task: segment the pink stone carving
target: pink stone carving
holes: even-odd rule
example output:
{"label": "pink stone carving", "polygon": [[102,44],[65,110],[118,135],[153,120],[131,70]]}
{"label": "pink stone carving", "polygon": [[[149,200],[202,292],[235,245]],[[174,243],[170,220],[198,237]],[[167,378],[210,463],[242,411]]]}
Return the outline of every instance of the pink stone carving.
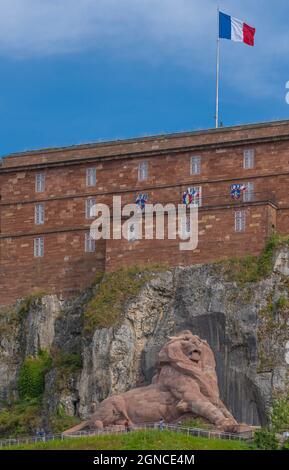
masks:
{"label": "pink stone carving", "polygon": [[112,396],[101,402],[89,420],[64,432],[68,434],[87,428],[94,429],[101,429],[114,426],[132,426],[147,423],[153,423],[158,422],[162,419],[167,423],[177,422],[187,416],[201,417],[211,423],[219,430],[230,432],[240,432],[250,430],[247,425],[239,425],[220,398],[216,372],[216,367],[214,355],[208,343],[189,331],[184,331],[173,337],[171,336],[159,353],[158,369],[150,385],[133,389],[121,394]]}

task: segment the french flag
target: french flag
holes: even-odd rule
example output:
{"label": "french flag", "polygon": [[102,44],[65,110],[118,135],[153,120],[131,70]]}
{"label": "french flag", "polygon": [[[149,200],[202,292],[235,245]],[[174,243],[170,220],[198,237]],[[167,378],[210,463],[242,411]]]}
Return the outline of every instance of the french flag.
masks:
{"label": "french flag", "polygon": [[242,21],[219,11],[219,38],[227,39],[238,42],[242,42],[250,46],[254,46],[254,38],[256,29],[248,25]]}

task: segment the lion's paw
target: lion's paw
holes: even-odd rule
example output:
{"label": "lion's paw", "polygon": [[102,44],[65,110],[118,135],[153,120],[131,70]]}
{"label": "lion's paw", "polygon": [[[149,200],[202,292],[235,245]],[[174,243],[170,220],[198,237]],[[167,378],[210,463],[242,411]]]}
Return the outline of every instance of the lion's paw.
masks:
{"label": "lion's paw", "polygon": [[181,400],[176,406],[177,411],[180,413],[186,413],[190,411],[191,411],[189,407],[188,403],[183,400]]}

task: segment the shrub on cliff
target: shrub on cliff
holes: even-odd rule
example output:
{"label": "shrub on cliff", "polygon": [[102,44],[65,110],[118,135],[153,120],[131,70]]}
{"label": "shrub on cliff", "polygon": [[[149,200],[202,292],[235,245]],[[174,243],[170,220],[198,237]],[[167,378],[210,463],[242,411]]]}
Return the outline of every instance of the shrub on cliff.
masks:
{"label": "shrub on cliff", "polygon": [[271,420],[272,429],[276,432],[281,432],[289,429],[289,396],[285,397],[281,397],[277,399],[273,402],[271,414],[270,416]]}
{"label": "shrub on cliff", "polygon": [[117,324],[120,320],[123,309],[127,301],[137,296],[142,286],[152,278],[155,272],[159,272],[168,269],[166,266],[147,266],[145,267],[132,267],[113,272],[105,275],[97,288],[95,296],[89,303],[84,313],[84,334],[89,335],[97,328],[108,328]]}
{"label": "shrub on cliff", "polygon": [[36,398],[42,395],[44,391],[45,380],[45,376],[46,372],[50,369],[52,362],[50,355],[45,351],[40,351],[37,357],[33,357],[31,356],[26,358],[21,366],[19,376],[18,383],[18,387],[19,395],[21,399],[27,399]]}
{"label": "shrub on cliff", "polygon": [[[288,429],[289,423],[289,397],[280,397],[274,401],[272,407],[270,415],[270,427],[259,430],[255,432],[254,439],[255,444],[258,449],[265,450],[275,450],[279,448],[279,443],[276,434]],[[288,443],[284,442],[282,449],[286,450]]]}
{"label": "shrub on cliff", "polygon": [[75,416],[68,416],[65,411],[61,403],[58,407],[57,412],[53,415],[49,416],[48,423],[49,421],[49,427],[52,433],[60,433],[80,423],[81,419]]}
{"label": "shrub on cliff", "polygon": [[273,235],[267,242],[265,247],[260,256],[256,256],[248,255],[244,257],[231,259],[220,263],[224,275],[227,280],[234,281],[241,285],[242,285],[248,282],[257,282],[267,277],[272,273],[273,265],[273,257],[274,253],[277,248],[285,245],[289,245],[289,237],[287,236]]}
{"label": "shrub on cliff", "polygon": [[263,428],[255,432],[254,437],[254,442],[257,449],[262,450],[277,450],[279,445],[275,432],[274,432],[267,428]]}
{"label": "shrub on cliff", "polygon": [[289,451],[289,439],[287,439],[283,444],[281,450],[285,450]]}
{"label": "shrub on cliff", "polygon": [[1,438],[15,437],[31,435],[34,435],[36,431],[41,425],[41,409],[39,401],[40,400],[35,399],[27,401],[19,402],[14,402],[11,404],[5,406],[3,410],[0,411],[0,434]]}

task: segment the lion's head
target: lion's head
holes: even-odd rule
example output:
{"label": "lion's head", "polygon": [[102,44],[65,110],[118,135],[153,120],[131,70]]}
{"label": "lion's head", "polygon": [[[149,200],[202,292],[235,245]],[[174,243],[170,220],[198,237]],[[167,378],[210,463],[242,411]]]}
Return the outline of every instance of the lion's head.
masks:
{"label": "lion's head", "polygon": [[215,369],[215,361],[213,352],[206,341],[202,340],[197,336],[192,334],[189,330],[185,330],[173,337],[170,337],[169,340],[161,350],[159,354],[159,362],[161,367],[166,364],[169,364],[179,369],[181,368],[188,371],[192,370],[197,367],[204,371],[210,369],[211,371]]}

